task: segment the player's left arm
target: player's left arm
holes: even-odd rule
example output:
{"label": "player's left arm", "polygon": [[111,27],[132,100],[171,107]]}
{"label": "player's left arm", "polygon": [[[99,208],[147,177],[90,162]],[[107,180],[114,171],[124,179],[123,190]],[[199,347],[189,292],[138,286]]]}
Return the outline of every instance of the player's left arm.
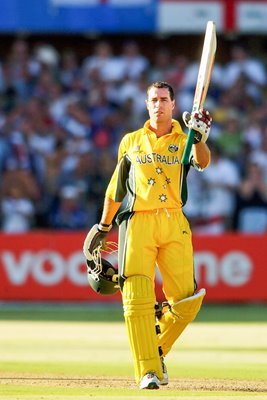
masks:
{"label": "player's left arm", "polygon": [[104,249],[107,236],[112,227],[112,221],[121,204],[120,202],[116,202],[108,197],[105,197],[104,205],[100,224],[95,224],[90,230],[87,235],[84,242],[83,248],[83,252],[87,260],[91,261],[93,258],[93,252],[100,244]]}
{"label": "player's left arm", "polygon": [[127,191],[126,186],[127,173],[127,169],[125,166],[125,157],[122,156],[123,152],[123,143],[121,143],[119,150],[119,161],[115,169],[108,186],[106,191],[101,219],[99,224],[95,224],[90,230],[87,235],[84,242],[83,248],[83,252],[87,260],[91,261],[93,258],[93,252],[99,245],[105,248],[105,244],[107,236],[109,232],[112,228],[112,222],[115,216],[118,211],[125,196]]}

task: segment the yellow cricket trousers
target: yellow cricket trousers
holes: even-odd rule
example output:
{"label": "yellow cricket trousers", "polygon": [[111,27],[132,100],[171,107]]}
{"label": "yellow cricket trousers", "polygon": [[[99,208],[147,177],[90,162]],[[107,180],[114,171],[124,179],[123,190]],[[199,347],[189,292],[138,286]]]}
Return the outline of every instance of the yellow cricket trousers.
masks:
{"label": "yellow cricket trousers", "polygon": [[167,300],[171,304],[192,295],[195,289],[193,259],[192,236],[191,230],[188,222],[181,209],[163,209],[165,208],[151,211],[136,212],[124,218],[120,226],[119,237],[119,273],[125,278],[136,275],[143,275],[148,277],[154,282],[157,264],[161,274],[163,285],[163,291]]}

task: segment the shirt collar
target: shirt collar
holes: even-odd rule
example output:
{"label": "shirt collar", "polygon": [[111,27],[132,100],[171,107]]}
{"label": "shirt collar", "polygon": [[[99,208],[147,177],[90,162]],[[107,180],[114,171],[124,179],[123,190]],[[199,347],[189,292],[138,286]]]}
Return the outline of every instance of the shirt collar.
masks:
{"label": "shirt collar", "polygon": [[[173,119],[172,120],[172,131],[168,134],[178,134],[182,133],[182,129],[180,124],[177,120]],[[151,120],[147,120],[144,125],[144,134],[155,134],[154,132],[149,129],[150,121]]]}

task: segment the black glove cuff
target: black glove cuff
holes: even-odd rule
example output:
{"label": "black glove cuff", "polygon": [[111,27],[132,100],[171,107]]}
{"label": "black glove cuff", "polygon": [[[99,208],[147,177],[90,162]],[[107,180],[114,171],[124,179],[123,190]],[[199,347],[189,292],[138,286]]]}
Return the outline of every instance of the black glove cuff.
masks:
{"label": "black glove cuff", "polygon": [[202,138],[202,134],[200,132],[193,130],[194,132],[194,137],[193,144],[196,144],[200,142]]}

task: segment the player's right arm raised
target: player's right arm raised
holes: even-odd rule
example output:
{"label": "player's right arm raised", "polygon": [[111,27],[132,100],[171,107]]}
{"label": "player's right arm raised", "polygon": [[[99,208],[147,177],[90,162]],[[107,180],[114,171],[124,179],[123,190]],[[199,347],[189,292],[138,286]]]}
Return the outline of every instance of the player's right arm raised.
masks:
{"label": "player's right arm raised", "polygon": [[186,112],[183,113],[183,118],[185,125],[194,133],[194,138],[192,148],[192,153],[194,161],[199,165],[201,169],[205,168],[209,165],[210,161],[210,151],[206,143],[207,139],[208,139],[211,127],[212,118],[209,112],[203,109],[198,112],[193,114]]}

